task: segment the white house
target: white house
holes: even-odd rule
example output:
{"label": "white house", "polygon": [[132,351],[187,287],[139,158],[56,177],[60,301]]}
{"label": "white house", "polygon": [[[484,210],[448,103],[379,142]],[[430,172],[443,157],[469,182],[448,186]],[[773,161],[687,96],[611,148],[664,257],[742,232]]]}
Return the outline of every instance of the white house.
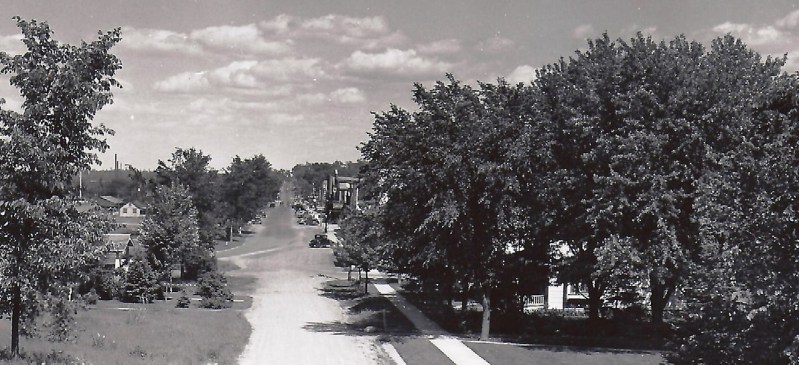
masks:
{"label": "white house", "polygon": [[144,215],[143,208],[138,206],[132,202],[128,202],[119,208],[119,217],[141,217]]}

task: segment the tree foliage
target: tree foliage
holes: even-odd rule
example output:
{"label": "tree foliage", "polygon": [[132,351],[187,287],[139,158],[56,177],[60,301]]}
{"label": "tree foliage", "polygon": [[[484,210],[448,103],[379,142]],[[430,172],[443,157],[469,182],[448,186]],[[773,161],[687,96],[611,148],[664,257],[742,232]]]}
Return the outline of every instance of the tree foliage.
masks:
{"label": "tree foliage", "polygon": [[515,151],[515,144],[502,142],[517,140],[520,130],[515,123],[522,123],[524,109],[516,95],[521,92],[521,86],[516,87],[501,83],[497,86],[482,85],[482,90],[476,90],[448,76],[448,83],[438,82],[430,91],[417,84],[413,94],[420,111],[410,113],[393,105],[390,111],[377,114],[370,140],[361,148],[366,164],[364,172],[370,192],[381,203],[384,237],[392,247],[391,254],[399,270],[414,273],[423,278],[445,277],[460,278],[476,287],[482,295],[484,310],[482,338],[487,338],[490,324],[491,290],[495,288],[510,256],[507,247],[512,246],[518,251],[527,245],[522,242],[529,236],[520,233],[519,219],[524,216],[514,203],[520,195],[517,171],[507,160]]}
{"label": "tree foliage", "polygon": [[192,148],[187,149],[177,148],[167,162],[159,161],[156,171],[156,184],[163,185],[181,184],[186,187],[194,205],[197,210],[197,218],[199,226],[200,242],[206,247],[211,247],[214,239],[218,236],[217,227],[220,219],[218,206],[219,184],[218,172],[210,166],[211,157],[202,153],[202,151]]}
{"label": "tree foliage", "polygon": [[279,191],[281,180],[263,155],[257,155],[251,158],[243,159],[236,155],[223,176],[220,192],[220,197],[226,213],[226,217],[231,221],[240,224],[255,218],[259,210],[266,206],[268,202],[272,201]]}
{"label": "tree foliage", "polygon": [[112,132],[103,126],[91,124],[96,112],[112,101],[111,88],[119,85],[113,77],[122,64],[109,50],[120,40],[119,29],[99,34],[97,40],[77,46],[62,44],[51,38],[52,32],[46,23],[15,18],[27,50],[19,55],[0,54],[0,72],[10,75],[10,83],[19,90],[23,100],[21,113],[0,108],[0,268],[2,272],[2,312],[12,314],[12,353],[19,353],[20,319],[37,306],[36,293],[53,291],[57,284],[66,282],[78,275],[88,262],[95,261],[102,250],[102,236],[108,225],[90,213],[80,213],[63,196],[77,172],[98,161],[96,153],[105,151],[107,147],[104,136]]}
{"label": "tree foliage", "polygon": [[175,184],[171,186],[157,186],[154,198],[142,223],[140,242],[147,251],[149,260],[154,269],[164,277],[170,274],[172,269],[179,264],[185,264],[189,256],[199,245],[199,230],[197,220],[197,213],[188,190],[181,185]]}

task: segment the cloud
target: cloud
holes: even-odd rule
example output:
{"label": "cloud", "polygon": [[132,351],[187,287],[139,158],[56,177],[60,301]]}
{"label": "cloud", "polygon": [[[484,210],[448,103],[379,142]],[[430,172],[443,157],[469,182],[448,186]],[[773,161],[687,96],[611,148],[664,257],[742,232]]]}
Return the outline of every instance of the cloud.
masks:
{"label": "cloud", "polygon": [[353,87],[348,87],[337,89],[330,93],[330,97],[333,101],[341,103],[359,103],[365,101],[365,96],[362,91],[357,88]]}
{"label": "cloud", "polygon": [[725,34],[729,33],[741,38],[746,43],[751,46],[766,45],[782,41],[787,35],[781,30],[770,25],[761,27],[754,26],[749,24],[725,22],[712,28],[712,31],[718,34]]}
{"label": "cloud", "polygon": [[254,69],[254,73],[260,77],[278,81],[285,81],[306,82],[310,79],[316,80],[327,76],[318,58],[286,58],[282,59],[275,59],[262,61],[258,63]]}
{"label": "cloud", "polygon": [[281,14],[270,20],[261,22],[257,25],[262,29],[273,34],[294,39],[307,38],[320,39],[351,46],[360,49],[376,49],[397,46],[407,42],[407,38],[402,32],[392,31],[386,19],[382,16],[362,17],[355,17],[333,14],[307,19]]}
{"label": "cloud", "polygon": [[213,26],[195,30],[185,33],[159,29],[141,29],[130,27],[123,27],[122,32],[123,39],[120,46],[137,51],[164,53],[177,53],[191,55],[199,55],[208,53],[229,54],[233,51],[241,54],[256,55],[266,54],[271,55],[284,54],[290,51],[292,44],[290,39],[276,40],[269,40],[256,24],[249,24],[238,26]]}
{"label": "cloud", "polygon": [[185,93],[220,88],[255,88],[261,86],[257,79],[249,72],[257,63],[257,61],[236,61],[223,67],[208,71],[194,72],[186,72],[175,75],[158,82],[153,86],[157,90],[167,92],[180,92]]}
{"label": "cloud", "polygon": [[[154,88],[159,91],[166,92],[193,93],[207,91],[215,91],[222,88],[252,93],[264,92],[274,95],[281,95],[291,90],[290,83],[306,83],[313,80],[326,77],[326,73],[321,67],[319,58],[285,58],[260,61],[252,60],[235,61],[218,68],[196,72],[186,72],[171,76],[154,84]],[[267,91],[267,85],[273,87],[271,93]],[[277,84],[269,81],[277,81],[282,82]]]}
{"label": "cloud", "polygon": [[15,34],[17,35],[0,36],[0,52],[5,52],[11,55],[23,54],[26,50],[24,43],[22,43],[23,34]]}
{"label": "cloud", "polygon": [[225,51],[236,51],[248,54],[280,54],[287,53],[290,49],[290,41],[271,41],[266,39],[259,28],[254,23],[240,26],[214,26],[190,32],[189,38],[207,48]]}
{"label": "cloud", "polygon": [[141,29],[130,27],[122,27],[122,40],[120,43],[120,47],[138,51],[165,53],[174,53],[191,54],[196,55],[202,53],[201,46],[191,41],[187,34],[173,31],[157,29]]}
{"label": "cloud", "polygon": [[384,17],[379,16],[358,18],[333,14],[320,17],[309,19],[301,23],[301,27],[307,31],[331,34],[342,34],[350,37],[361,38],[373,37],[377,35],[384,35],[390,32],[387,22]]}
{"label": "cloud", "polygon": [[591,24],[584,24],[575,28],[572,32],[572,38],[583,40],[597,36],[596,32],[594,28]]}
{"label": "cloud", "polygon": [[533,66],[527,65],[522,65],[517,67],[505,78],[508,83],[514,84],[523,83],[528,84],[536,78],[536,70]]}
{"label": "cloud", "polygon": [[494,36],[485,40],[481,42],[477,45],[477,49],[482,52],[495,52],[504,50],[514,45],[514,43],[512,40],[502,37],[498,36]]}
{"label": "cloud", "polygon": [[764,54],[779,57],[788,54],[788,59],[784,69],[791,71],[799,70],[799,60],[795,60],[799,55],[799,9],[767,24],[757,24],[725,22],[699,33],[716,37],[729,33],[740,39],[753,49]]}
{"label": "cloud", "polygon": [[456,53],[460,52],[462,48],[460,43],[461,42],[455,39],[445,39],[422,45],[418,47],[418,52],[425,54],[449,54]]}
{"label": "cloud", "polygon": [[381,53],[368,53],[358,50],[354,52],[342,63],[343,67],[357,74],[374,74],[372,73],[403,75],[410,76],[437,74],[441,74],[449,70],[452,66],[452,64],[434,59],[422,57],[413,49],[403,50],[391,48]]}

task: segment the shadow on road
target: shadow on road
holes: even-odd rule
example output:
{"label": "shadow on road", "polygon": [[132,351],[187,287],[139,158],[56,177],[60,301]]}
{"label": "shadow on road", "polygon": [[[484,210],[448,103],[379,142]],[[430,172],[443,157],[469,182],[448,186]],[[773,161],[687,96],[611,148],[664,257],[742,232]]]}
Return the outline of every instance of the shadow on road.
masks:
{"label": "shadow on road", "polygon": [[363,290],[363,285],[345,280],[332,280],[325,283],[324,287],[320,291],[320,295],[339,301],[342,307],[346,309],[346,316],[344,322],[339,321],[324,323],[313,322],[307,324],[303,328],[311,331],[332,333],[344,335],[360,336],[374,334],[387,334],[397,336],[410,336],[420,334],[410,321],[394,307],[388,299],[378,295],[364,295]]}

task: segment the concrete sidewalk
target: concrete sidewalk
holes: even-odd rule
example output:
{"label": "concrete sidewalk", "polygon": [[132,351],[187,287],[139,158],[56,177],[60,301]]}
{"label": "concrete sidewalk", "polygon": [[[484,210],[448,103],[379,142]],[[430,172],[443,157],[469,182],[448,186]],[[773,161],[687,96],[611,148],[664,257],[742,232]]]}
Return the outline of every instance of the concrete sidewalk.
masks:
{"label": "concrete sidewalk", "polygon": [[[401,313],[412,322],[415,327],[424,335],[428,337],[429,341],[453,362],[457,365],[490,365],[490,364],[466,346],[458,339],[452,336],[425,315],[425,314],[412,304],[407,301],[392,285],[376,283],[377,284],[371,284],[377,292],[388,299]],[[404,363],[403,359],[399,359],[398,364]]]}
{"label": "concrete sidewalk", "polygon": [[429,336],[437,336],[449,334],[433,321],[429,319],[426,315],[412,304],[407,301],[403,296],[399,294],[393,286],[389,284],[381,284],[371,284],[375,290],[385,297],[407,318],[411,321],[414,326],[421,334]]}

